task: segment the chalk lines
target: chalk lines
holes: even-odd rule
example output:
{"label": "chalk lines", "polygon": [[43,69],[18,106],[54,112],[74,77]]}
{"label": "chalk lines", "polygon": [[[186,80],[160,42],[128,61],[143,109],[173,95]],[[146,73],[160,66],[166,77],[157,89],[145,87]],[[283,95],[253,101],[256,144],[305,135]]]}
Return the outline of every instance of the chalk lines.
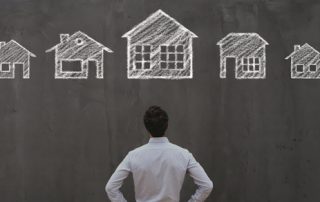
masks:
{"label": "chalk lines", "polygon": [[32,57],[36,57],[36,56],[14,40],[12,40],[8,42],[7,43],[3,41],[0,42],[0,79],[14,79],[17,71],[22,71],[22,78],[25,79],[29,79],[30,77],[30,58]]}
{"label": "chalk lines", "polygon": [[315,49],[311,46],[306,43],[302,46],[298,45],[294,45],[294,51],[285,59],[291,59],[291,78],[294,79],[320,79],[320,71],[319,67],[320,61],[320,53]]}
{"label": "chalk lines", "polygon": [[[161,10],[158,10],[144,20],[122,36],[127,39],[127,79],[189,79],[193,78],[193,39],[199,37],[182,25],[176,20]],[[112,54],[113,51],[90,37],[83,32],[78,31],[71,35],[67,34],[60,34],[60,42],[45,52],[55,52],[55,79],[87,79],[90,72],[94,72],[96,79],[103,79],[104,69],[104,50]],[[266,79],[266,47],[269,43],[257,33],[230,33],[217,42],[220,53],[220,78],[223,79],[233,77],[237,79]],[[30,79],[30,59],[37,56],[31,52],[14,40],[8,42],[0,41],[0,79],[14,79],[17,75],[17,71],[22,72],[22,78],[26,79]],[[314,48],[307,43],[303,45],[294,45],[294,50],[289,56],[284,59],[291,59],[291,79],[320,79],[320,53]]]}
{"label": "chalk lines", "polygon": [[103,53],[104,50],[110,53],[114,52],[113,51],[93,39],[81,31],[79,31],[70,36],[68,34],[60,34],[60,43],[59,43],[46,51],[47,52],[55,51],[55,79],[88,79],[88,72],[93,70],[89,70],[89,62],[93,62],[95,64],[96,78],[101,80],[103,77],[103,66],[104,62]]}
{"label": "chalk lines", "polygon": [[189,79],[193,77],[193,57],[192,40],[197,36],[179,23],[173,18],[161,10],[158,10],[128,32],[122,36],[127,39],[127,75],[128,79]]}
{"label": "chalk lines", "polygon": [[[220,78],[226,78],[227,71],[235,72],[233,76],[237,79],[266,79],[266,46],[268,44],[261,36],[256,33],[230,33],[218,42],[217,45],[219,45],[220,51]],[[230,57],[236,60],[234,66],[227,70],[226,65],[227,61]]]}

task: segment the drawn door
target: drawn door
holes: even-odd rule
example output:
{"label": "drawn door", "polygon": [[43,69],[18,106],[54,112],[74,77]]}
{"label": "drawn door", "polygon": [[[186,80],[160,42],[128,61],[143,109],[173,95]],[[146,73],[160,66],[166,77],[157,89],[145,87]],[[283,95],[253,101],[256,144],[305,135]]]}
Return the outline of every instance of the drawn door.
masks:
{"label": "drawn door", "polygon": [[235,72],[236,64],[236,60],[235,58],[227,57],[226,60],[226,78],[235,78]]}
{"label": "drawn door", "polygon": [[88,74],[88,78],[96,78],[97,74],[97,62],[94,60],[89,60],[88,63],[88,72],[89,70]]}
{"label": "drawn door", "polygon": [[14,71],[15,77],[16,78],[20,79],[23,78],[23,64],[21,63],[14,63],[15,73]]}

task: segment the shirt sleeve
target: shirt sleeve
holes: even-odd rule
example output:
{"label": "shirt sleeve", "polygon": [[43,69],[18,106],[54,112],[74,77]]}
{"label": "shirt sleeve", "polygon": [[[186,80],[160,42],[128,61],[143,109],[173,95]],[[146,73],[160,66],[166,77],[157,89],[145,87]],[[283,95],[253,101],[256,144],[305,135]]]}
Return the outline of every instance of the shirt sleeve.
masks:
{"label": "shirt sleeve", "polygon": [[191,197],[191,199],[187,202],[203,202],[208,197],[211,192],[213,188],[213,184],[209,177],[208,177],[206,173],[200,164],[198,163],[190,152],[188,152],[189,154],[189,161],[188,165],[187,172],[191,178],[193,178],[194,183],[198,186],[197,190],[196,191]]}
{"label": "shirt sleeve", "polygon": [[131,171],[130,166],[130,162],[129,153],[123,160],[119,165],[115,171],[110,178],[108,182],[105,187],[105,189],[109,198],[111,202],[127,202],[120,190],[121,186],[122,186],[123,182],[128,176]]}

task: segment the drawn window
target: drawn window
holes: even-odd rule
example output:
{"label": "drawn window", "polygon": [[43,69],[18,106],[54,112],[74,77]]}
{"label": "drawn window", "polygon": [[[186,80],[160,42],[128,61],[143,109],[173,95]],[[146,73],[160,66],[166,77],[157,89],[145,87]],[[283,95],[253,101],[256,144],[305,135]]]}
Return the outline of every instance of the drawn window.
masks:
{"label": "drawn window", "polygon": [[76,72],[76,71],[80,72],[82,69],[82,61],[80,60],[62,60],[61,63],[63,72],[64,71],[71,71]]}
{"label": "drawn window", "polygon": [[1,71],[9,71],[10,69],[9,63],[2,63],[1,66]]}
{"label": "drawn window", "polygon": [[248,57],[250,58],[243,58],[242,61],[242,70],[245,72],[259,72],[260,70],[260,58]]}
{"label": "drawn window", "polygon": [[135,69],[150,69],[151,65],[151,46],[149,45],[137,45],[136,47],[135,45],[134,51],[135,59],[134,57],[135,65]]}
{"label": "drawn window", "polygon": [[184,49],[183,45],[164,45],[160,46],[160,68],[163,69],[183,69],[184,67]]}
{"label": "drawn window", "polygon": [[76,41],[77,45],[82,45],[84,43],[82,39],[81,38],[77,38]]}
{"label": "drawn window", "polygon": [[312,72],[316,72],[317,68],[318,67],[314,64],[310,65],[309,66],[309,71]]}
{"label": "drawn window", "polygon": [[299,72],[303,72],[303,68],[304,70],[303,65],[296,65],[296,71]]}

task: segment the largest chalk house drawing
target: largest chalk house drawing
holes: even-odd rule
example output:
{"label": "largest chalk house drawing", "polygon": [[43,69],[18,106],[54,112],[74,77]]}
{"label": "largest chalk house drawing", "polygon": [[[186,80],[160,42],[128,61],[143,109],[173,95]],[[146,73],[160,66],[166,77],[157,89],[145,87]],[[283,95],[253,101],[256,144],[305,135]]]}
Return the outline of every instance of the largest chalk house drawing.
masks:
{"label": "largest chalk house drawing", "polygon": [[32,57],[36,57],[35,55],[22,46],[17,42],[13,40],[12,40],[7,43],[3,41],[0,42],[0,79],[11,79],[15,78],[15,74],[18,72],[22,72],[22,78],[27,79],[31,78],[30,77],[30,58]]}
{"label": "largest chalk house drawing", "polygon": [[95,76],[98,80],[103,78],[103,63],[104,59],[103,56],[104,50],[110,53],[113,51],[93,39],[84,33],[79,31],[72,35],[66,34],[60,34],[60,43],[54,46],[46,51],[47,52],[55,51],[55,79],[88,79],[88,71],[93,71],[94,69],[89,69],[89,64],[93,62],[92,68],[95,67]]}
{"label": "largest chalk house drawing", "polygon": [[192,44],[193,38],[197,37],[197,36],[161,10],[158,10],[142,22],[122,36],[127,38],[127,75],[129,79],[187,79],[193,77],[193,53]]}
{"label": "largest chalk house drawing", "polygon": [[256,33],[230,33],[216,44],[220,46],[220,78],[226,78],[227,74],[238,79],[262,79],[266,78],[266,46],[268,44],[261,36]]}

